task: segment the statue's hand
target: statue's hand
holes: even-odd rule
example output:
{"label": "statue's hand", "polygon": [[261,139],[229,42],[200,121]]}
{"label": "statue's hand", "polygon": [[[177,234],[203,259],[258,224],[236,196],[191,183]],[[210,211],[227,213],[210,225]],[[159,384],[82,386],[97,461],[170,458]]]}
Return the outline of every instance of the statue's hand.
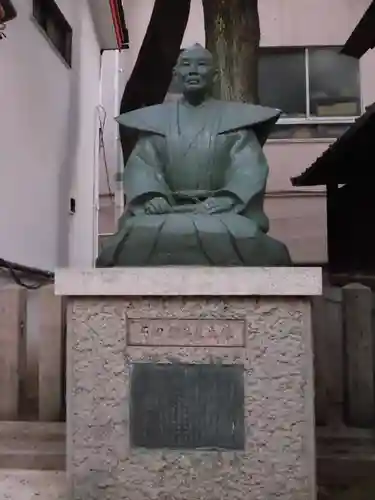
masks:
{"label": "statue's hand", "polygon": [[205,211],[211,214],[218,213],[227,212],[231,210],[235,206],[236,202],[234,198],[222,196],[224,197],[210,197],[206,199],[203,203],[203,207]]}
{"label": "statue's hand", "polygon": [[161,197],[156,197],[145,203],[144,209],[146,214],[152,215],[169,213],[171,211],[171,207],[167,200],[165,198]]}

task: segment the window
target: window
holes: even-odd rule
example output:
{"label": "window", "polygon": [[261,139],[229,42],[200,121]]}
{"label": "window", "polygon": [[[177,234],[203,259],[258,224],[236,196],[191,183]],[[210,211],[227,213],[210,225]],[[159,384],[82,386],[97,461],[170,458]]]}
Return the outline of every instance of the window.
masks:
{"label": "window", "polygon": [[340,48],[285,48],[281,49],[267,48],[261,49],[259,68],[259,91],[261,104],[281,109],[283,114],[271,138],[293,138],[297,139],[316,138],[334,138],[340,136],[361,112],[361,106],[359,72],[359,61],[340,54]]}
{"label": "window", "polygon": [[33,15],[37,22],[43,30],[48,38],[68,65],[71,66],[72,52],[72,29],[54,0],[33,0]]}

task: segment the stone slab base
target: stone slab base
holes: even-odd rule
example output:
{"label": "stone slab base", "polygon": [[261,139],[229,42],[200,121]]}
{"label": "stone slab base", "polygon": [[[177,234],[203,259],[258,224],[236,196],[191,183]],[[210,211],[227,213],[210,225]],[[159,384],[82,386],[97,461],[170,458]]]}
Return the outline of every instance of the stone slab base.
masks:
{"label": "stone slab base", "polygon": [[69,500],[66,476],[66,472],[55,472],[20,470],[0,470],[0,498],[6,500]]}
{"label": "stone slab base", "polygon": [[37,470],[41,471],[46,470],[64,470],[66,457],[65,434],[65,423],[21,422],[0,422],[0,469],[22,469]]}

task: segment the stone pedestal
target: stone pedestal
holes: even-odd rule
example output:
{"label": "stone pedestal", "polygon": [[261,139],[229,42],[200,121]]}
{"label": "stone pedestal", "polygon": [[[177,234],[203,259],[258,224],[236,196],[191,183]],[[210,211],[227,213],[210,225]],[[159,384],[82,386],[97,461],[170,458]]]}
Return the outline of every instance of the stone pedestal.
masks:
{"label": "stone pedestal", "polygon": [[310,308],[309,296],[321,294],[321,271],[314,268],[129,268],[89,271],[61,270],[56,273],[56,294],[70,296],[68,319],[67,432],[68,471],[74,500],[315,500],[314,400]]}

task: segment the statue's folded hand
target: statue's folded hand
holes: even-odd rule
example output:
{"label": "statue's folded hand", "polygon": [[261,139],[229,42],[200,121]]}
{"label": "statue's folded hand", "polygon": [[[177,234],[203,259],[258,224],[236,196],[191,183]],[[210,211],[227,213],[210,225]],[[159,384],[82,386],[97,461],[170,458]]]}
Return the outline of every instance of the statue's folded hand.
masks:
{"label": "statue's folded hand", "polygon": [[203,209],[207,212],[211,214],[218,213],[227,212],[233,209],[236,204],[236,200],[231,197],[222,196],[224,197],[209,197],[202,203]]}
{"label": "statue's folded hand", "polygon": [[150,215],[163,214],[168,213],[171,211],[171,207],[167,200],[165,198],[161,197],[156,197],[152,199],[145,203],[144,208],[145,213]]}

